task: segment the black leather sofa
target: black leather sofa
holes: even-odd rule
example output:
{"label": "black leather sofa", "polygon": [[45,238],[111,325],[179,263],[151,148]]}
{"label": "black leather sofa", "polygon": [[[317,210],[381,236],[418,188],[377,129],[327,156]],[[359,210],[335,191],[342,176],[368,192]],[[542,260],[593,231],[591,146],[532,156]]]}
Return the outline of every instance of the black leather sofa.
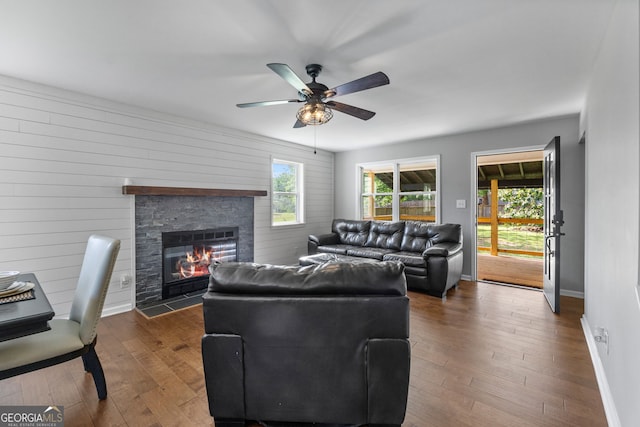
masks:
{"label": "black leather sofa", "polygon": [[247,419],[269,425],[292,422],[318,425],[379,425],[400,426],[405,416],[410,370],[409,309],[403,265],[397,261],[366,264],[329,263],[315,266],[278,266],[247,263],[225,263],[212,267],[208,291],[203,296],[205,334],[202,339],[202,353],[209,408],[217,427],[244,426]]}
{"label": "black leather sofa", "polygon": [[[310,235],[308,241],[308,254],[335,254],[335,261],[347,261],[365,258],[383,261],[399,261],[404,264],[408,288],[425,292],[430,295],[445,299],[447,291],[458,284],[461,277],[463,262],[463,240],[461,226],[457,224],[435,224],[416,221],[404,221],[392,222],[333,219],[331,233],[320,235]],[[327,260],[325,255],[319,260]]]}

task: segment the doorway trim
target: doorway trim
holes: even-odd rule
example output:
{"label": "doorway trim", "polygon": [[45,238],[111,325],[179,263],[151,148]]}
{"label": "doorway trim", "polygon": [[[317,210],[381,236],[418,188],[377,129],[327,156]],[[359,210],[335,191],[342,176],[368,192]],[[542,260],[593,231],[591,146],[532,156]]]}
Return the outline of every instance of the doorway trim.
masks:
{"label": "doorway trim", "polygon": [[545,149],[545,144],[539,145],[497,149],[484,151],[472,152],[470,161],[471,179],[471,191],[470,200],[473,201],[472,205],[470,222],[471,226],[471,281],[477,281],[477,221],[478,215],[477,192],[478,180],[477,163],[478,157],[491,155],[508,154],[532,151],[541,151]]}

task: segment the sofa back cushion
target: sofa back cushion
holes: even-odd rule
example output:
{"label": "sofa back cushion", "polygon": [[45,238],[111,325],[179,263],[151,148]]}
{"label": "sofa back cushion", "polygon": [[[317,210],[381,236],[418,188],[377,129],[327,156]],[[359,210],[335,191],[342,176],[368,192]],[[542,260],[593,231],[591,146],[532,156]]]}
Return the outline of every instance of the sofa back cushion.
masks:
{"label": "sofa back cushion", "polygon": [[442,243],[459,243],[461,238],[461,228],[460,224],[436,224],[413,221],[407,221],[405,225],[403,237],[400,250],[414,252],[421,252],[435,244]]}
{"label": "sofa back cushion", "polygon": [[401,245],[405,224],[404,222],[392,222],[372,221],[368,238],[364,246],[386,249],[399,250]]}
{"label": "sofa back cushion", "polygon": [[432,225],[431,228],[431,235],[430,239],[432,244],[445,243],[459,243],[461,239],[461,224],[454,224],[446,223],[448,224]]}
{"label": "sofa back cushion", "polygon": [[402,296],[406,294],[406,281],[403,264],[395,261],[383,261],[372,263],[352,263],[328,262],[320,265],[300,266],[288,266],[250,263],[246,262],[230,262],[210,265],[209,291],[230,294],[277,295],[299,296],[338,295],[391,295]]}
{"label": "sofa back cushion", "polygon": [[429,240],[431,236],[430,231],[431,224],[423,222],[413,221],[406,221],[400,251],[417,252],[422,252],[430,245]]}
{"label": "sofa back cushion", "polygon": [[349,245],[360,246],[364,246],[367,240],[371,226],[371,221],[348,220],[340,219],[334,219],[332,225],[332,232],[337,233],[340,239],[340,243]]}

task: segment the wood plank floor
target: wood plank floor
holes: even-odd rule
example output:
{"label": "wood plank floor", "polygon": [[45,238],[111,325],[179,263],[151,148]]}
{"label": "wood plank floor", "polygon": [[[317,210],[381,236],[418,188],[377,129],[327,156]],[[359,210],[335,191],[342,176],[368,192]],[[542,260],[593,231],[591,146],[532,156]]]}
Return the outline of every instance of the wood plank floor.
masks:
{"label": "wood plank floor", "polygon": [[[462,281],[458,289],[449,291],[447,302],[411,291],[411,332],[412,354],[409,399],[404,427],[453,426],[607,426],[592,366],[579,320],[583,310],[582,300],[562,296],[561,315],[552,315],[539,291]],[[202,309],[200,305],[149,320],[134,311],[101,319],[97,351],[102,361],[108,385],[109,397],[100,403],[90,376],[84,373],[80,359],[32,373],[0,381],[0,405],[65,405],[65,426],[170,426],[213,425],[208,410],[199,343],[203,332]]]}

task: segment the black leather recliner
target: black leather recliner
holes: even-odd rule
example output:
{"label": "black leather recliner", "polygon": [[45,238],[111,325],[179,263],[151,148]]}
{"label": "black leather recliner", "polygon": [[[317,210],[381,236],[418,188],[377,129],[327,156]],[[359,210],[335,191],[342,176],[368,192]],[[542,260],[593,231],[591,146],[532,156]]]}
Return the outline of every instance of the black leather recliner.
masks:
{"label": "black leather recliner", "polygon": [[208,292],[203,297],[205,335],[202,339],[202,352],[209,408],[217,426],[242,426],[247,421],[361,425],[400,425],[405,417],[410,369],[409,309],[403,265],[397,261],[366,264],[331,263],[315,266],[278,266],[247,263],[224,263],[212,267]]}

